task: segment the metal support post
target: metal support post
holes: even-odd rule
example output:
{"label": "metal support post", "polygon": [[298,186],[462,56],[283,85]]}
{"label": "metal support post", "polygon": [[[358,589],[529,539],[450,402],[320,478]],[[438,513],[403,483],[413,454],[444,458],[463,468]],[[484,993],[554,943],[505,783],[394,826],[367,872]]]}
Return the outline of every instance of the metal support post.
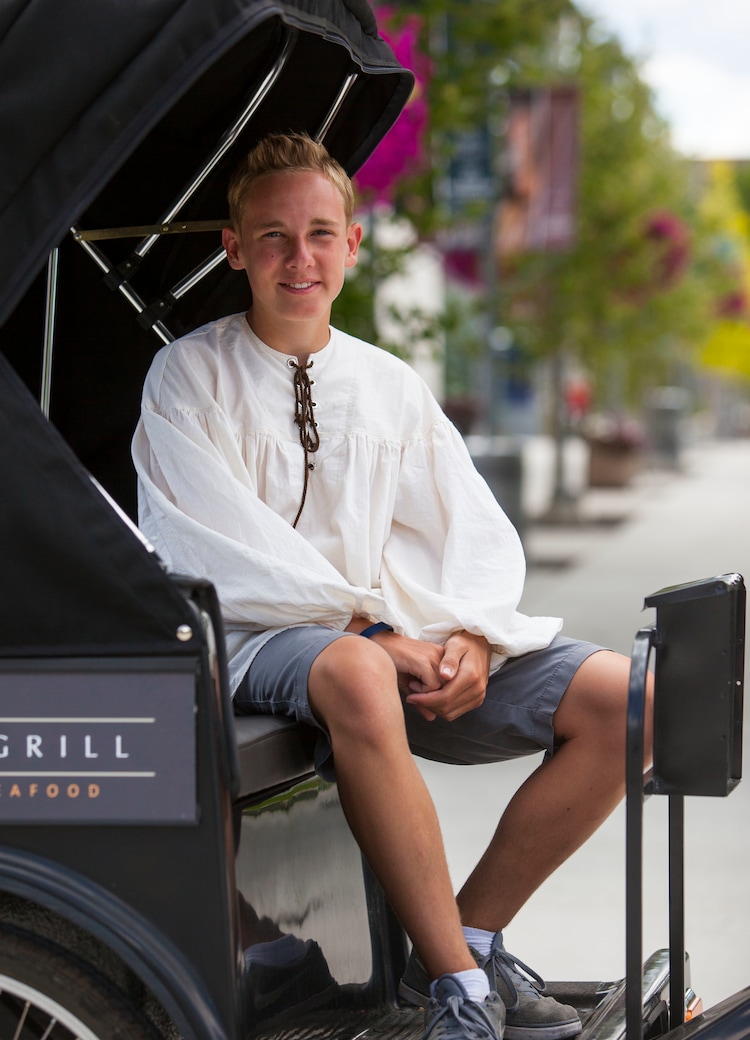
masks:
{"label": "metal support post", "polygon": [[683,1023],[685,1018],[685,939],[684,916],[684,795],[670,795],[669,800],[669,932],[670,958],[670,1029],[674,1029]]}
{"label": "metal support post", "polygon": [[628,700],[626,756],[626,1034],[629,1040],[643,1040],[643,1006],[642,931],[643,879],[642,862],[643,840],[643,772],[645,695],[650,653],[655,641],[655,627],[640,629],[636,636],[632,653]]}
{"label": "metal support post", "polygon": [[56,246],[50,254],[48,259],[44,334],[40,402],[43,414],[48,420],[50,412],[52,377],[52,367],[57,307],[57,299],[59,268],[59,250]]}

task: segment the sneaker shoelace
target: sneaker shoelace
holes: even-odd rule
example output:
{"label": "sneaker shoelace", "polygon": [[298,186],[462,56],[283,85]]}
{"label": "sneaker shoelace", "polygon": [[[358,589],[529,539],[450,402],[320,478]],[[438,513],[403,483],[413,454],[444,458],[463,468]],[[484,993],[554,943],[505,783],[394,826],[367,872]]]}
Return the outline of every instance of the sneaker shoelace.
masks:
{"label": "sneaker shoelace", "polygon": [[492,970],[491,989],[497,989],[497,981],[498,977],[502,978],[510,989],[516,993],[516,1000],[512,1007],[507,1007],[508,1012],[514,1010],[518,1007],[522,993],[537,1000],[546,992],[546,982],[527,965],[506,951],[496,936],[489,955],[481,961],[480,965],[485,971],[489,965]]}
{"label": "sneaker shoelace", "polygon": [[[466,1038],[470,1040],[496,1040],[497,1035],[488,1017],[479,1005],[458,996],[450,996],[438,1010],[432,1018],[424,1034],[424,1040],[426,1040],[439,1023],[443,1023],[444,1036]],[[442,1022],[447,1018],[453,1020],[448,1022]]]}

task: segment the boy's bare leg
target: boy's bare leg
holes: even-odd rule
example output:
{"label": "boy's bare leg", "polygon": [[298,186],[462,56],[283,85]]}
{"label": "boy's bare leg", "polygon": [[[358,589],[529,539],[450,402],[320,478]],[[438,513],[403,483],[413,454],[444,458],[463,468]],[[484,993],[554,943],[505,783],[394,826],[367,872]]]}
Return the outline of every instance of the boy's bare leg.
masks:
{"label": "boy's bare leg", "polygon": [[[624,792],[625,731],[630,660],[606,651],[592,655],[578,669],[555,714],[555,732],[560,745],[553,758],[542,764],[513,797],[489,846],[459,895],[460,919],[456,909],[435,809],[408,747],[394,667],[387,655],[371,642],[352,638],[334,641],[315,660],[309,676],[310,702],[317,717],[324,721],[331,735],[341,801],[352,831],[432,977],[475,966],[460,929],[461,922],[492,931],[502,930],[542,882],[589,838],[620,801]],[[650,717],[645,746],[651,749]]]}
{"label": "boy's bare leg", "polygon": [[430,796],[413,759],[407,741],[395,667],[384,650],[367,640],[352,637],[334,641],[313,662],[308,681],[310,705],[317,718],[324,722],[331,736],[340,800],[352,832],[433,979],[445,973],[477,968],[464,939],[447,864],[437,816]]}
{"label": "boy's bare leg", "polygon": [[[575,674],[555,714],[555,734],[559,746],[552,758],[545,761],[525,782],[512,799],[502,817],[490,845],[457,897],[463,923],[495,932],[504,929],[541,883],[589,838],[622,799],[625,787],[625,751],[627,696],[630,659],[606,651],[599,652],[586,659]],[[649,710],[645,745],[650,759],[651,723]]]}

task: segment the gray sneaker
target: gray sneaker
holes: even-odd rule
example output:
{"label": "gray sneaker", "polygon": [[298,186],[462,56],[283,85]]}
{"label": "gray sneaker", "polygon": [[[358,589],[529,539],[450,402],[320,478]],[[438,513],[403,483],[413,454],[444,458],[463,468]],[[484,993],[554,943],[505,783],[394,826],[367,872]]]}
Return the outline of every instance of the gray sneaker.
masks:
{"label": "gray sneaker", "polygon": [[505,1008],[497,993],[492,993],[481,1003],[469,999],[463,985],[453,975],[443,975],[433,984],[433,996],[429,999],[425,1012],[425,1024],[423,1040],[502,1040],[505,1017]]}
{"label": "gray sneaker", "polygon": [[[491,953],[485,957],[471,949],[476,962],[488,975],[490,990],[499,994],[506,1008],[505,1040],[567,1040],[578,1035],[582,1028],[578,1014],[572,1006],[562,1004],[545,994],[545,985],[542,978],[503,948],[502,933],[498,932],[494,937]],[[406,970],[399,986],[399,996],[407,1002],[424,1006],[429,996],[430,981],[425,969],[413,949]]]}

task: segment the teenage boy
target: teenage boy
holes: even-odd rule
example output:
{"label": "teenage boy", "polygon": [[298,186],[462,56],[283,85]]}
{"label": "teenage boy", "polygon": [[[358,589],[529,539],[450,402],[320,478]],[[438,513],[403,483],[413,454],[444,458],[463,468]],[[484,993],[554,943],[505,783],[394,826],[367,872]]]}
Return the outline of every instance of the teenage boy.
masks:
{"label": "teenage boy", "polygon": [[[545,878],[591,835],[623,796],[625,723],[629,660],[593,645],[559,636],[560,619],[518,614],[525,565],[518,536],[475,469],[461,439],[413,369],[385,352],[330,328],[330,311],[362,241],[349,178],[322,146],[301,135],[274,135],[258,143],[229,185],[230,221],[222,237],[230,267],[245,271],[253,294],[249,311],[213,322],[158,352],[148,376],[133,453],[140,480],[140,525],[168,566],[213,580],[222,604],[237,710],[280,713],[301,719],[318,730],[317,766],[323,775],[334,775],[351,829],[415,946],[400,991],[404,999],[426,1004],[426,1031],[444,1039],[503,1036],[513,1040],[563,1040],[582,1028],[574,1009],[543,995],[503,946],[501,931]],[[508,805],[489,847],[457,898],[453,895],[435,809],[411,754],[461,764],[501,760],[542,750],[548,755]]]}

